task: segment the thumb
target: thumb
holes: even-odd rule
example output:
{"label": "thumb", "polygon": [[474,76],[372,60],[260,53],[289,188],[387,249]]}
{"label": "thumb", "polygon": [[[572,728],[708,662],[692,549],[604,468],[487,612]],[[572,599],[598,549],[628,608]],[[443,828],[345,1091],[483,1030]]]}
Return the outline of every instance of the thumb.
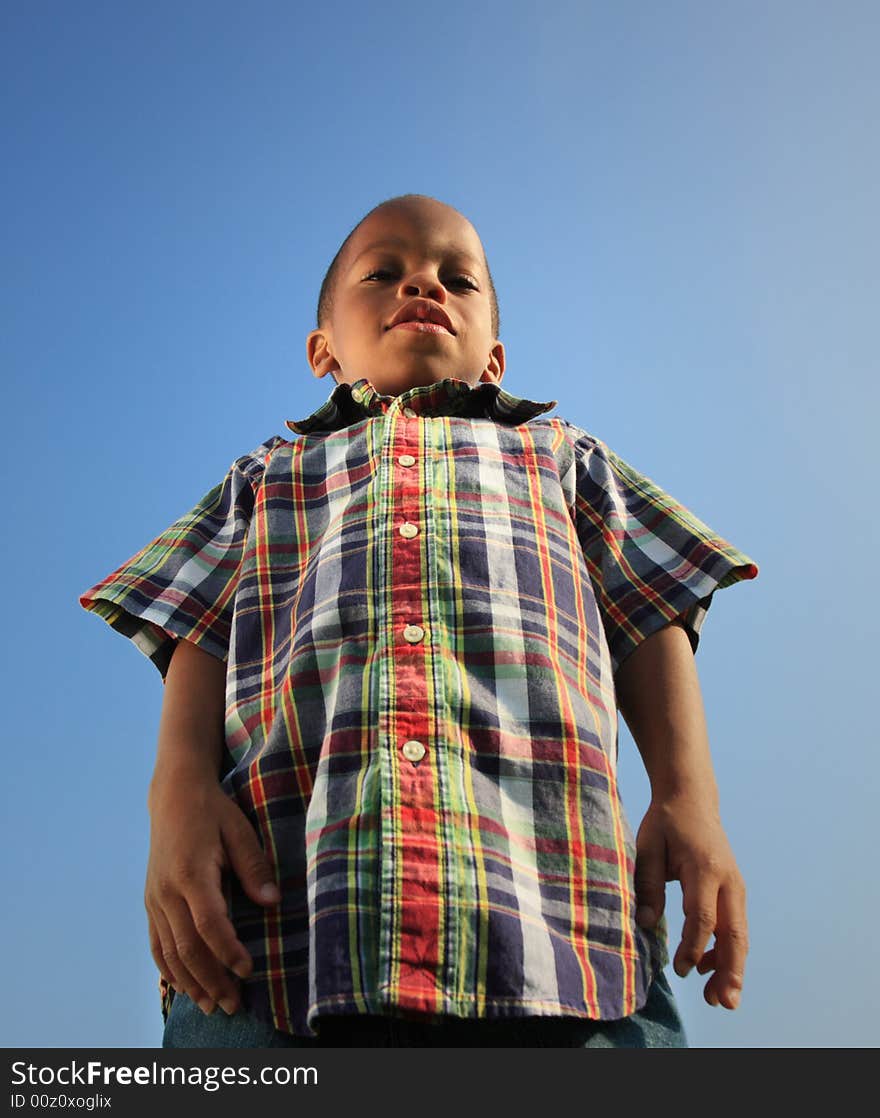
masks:
{"label": "thumb", "polygon": [[638,843],[635,874],[636,910],[636,920],[641,927],[650,928],[655,926],[663,913],[665,905],[666,859],[665,843],[662,838],[644,837],[640,834]]}
{"label": "thumb", "polygon": [[223,841],[230,864],[249,898],[255,902],[265,906],[277,904],[281,898],[273,869],[260,844],[255,830],[238,806],[230,802],[230,810],[223,821],[222,830]]}

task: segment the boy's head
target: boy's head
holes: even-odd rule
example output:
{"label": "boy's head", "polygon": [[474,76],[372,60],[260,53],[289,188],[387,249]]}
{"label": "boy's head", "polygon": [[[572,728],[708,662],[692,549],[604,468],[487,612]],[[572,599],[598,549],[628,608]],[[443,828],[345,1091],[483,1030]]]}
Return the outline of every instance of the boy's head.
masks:
{"label": "boy's head", "polygon": [[505,365],[504,345],[499,341],[497,299],[482,244],[473,226],[458,211],[430,197],[407,195],[379,204],[356,226],[337,253],[322,286],[318,310],[318,327],[307,336],[307,358],[316,378],[331,373],[336,381],[352,383],[366,377],[381,395],[394,395],[450,377],[475,385],[480,381],[501,382]]}

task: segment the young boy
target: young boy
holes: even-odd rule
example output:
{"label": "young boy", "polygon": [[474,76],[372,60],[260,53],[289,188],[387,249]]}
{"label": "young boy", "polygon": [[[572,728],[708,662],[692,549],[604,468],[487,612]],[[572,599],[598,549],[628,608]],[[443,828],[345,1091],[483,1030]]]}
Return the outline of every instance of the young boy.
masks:
{"label": "young boy", "polygon": [[[409,195],[376,206],[350,234],[328,270],[306,352],[315,377],[331,376],[338,386],[319,411],[244,456],[189,514],[80,599],[154,659],[166,682],[150,808],[153,832],[145,895],[152,951],[171,1001],[166,1046],[435,1045],[683,1046],[684,1037],[665,977],[664,882],[680,880],[686,917],[673,967],[709,975],[704,998],[733,1010],[739,1002],[747,945],[744,887],[721,825],[694,658],[700,625],[714,590],[758,574],[754,564],[587,432],[500,388],[506,365],[494,288],[480,238],[463,215],[434,199]],[[615,787],[618,706],[632,731],[651,779],[652,801],[634,844]]]}

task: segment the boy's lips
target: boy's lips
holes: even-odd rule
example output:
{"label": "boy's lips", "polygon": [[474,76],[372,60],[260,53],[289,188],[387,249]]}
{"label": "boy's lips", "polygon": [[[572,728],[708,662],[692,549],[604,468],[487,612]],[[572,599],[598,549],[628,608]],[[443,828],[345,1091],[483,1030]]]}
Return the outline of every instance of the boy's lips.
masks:
{"label": "boy's lips", "polygon": [[441,334],[452,334],[447,328],[439,324],[422,320],[408,320],[391,327],[391,329],[398,329],[411,330],[419,332]]}
{"label": "boy's lips", "polygon": [[428,300],[416,299],[407,304],[394,316],[387,329],[402,327],[423,332],[438,333],[444,332],[454,335],[451,321],[443,309],[438,305]]}

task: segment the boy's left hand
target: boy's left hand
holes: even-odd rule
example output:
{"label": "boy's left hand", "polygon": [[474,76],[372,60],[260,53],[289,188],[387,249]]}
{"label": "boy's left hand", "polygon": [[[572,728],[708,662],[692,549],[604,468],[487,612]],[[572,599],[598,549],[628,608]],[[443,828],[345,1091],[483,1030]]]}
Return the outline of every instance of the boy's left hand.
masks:
{"label": "boy's left hand", "polygon": [[[709,1005],[735,1009],[739,1003],[748,946],[745,887],[718,814],[699,797],[680,795],[663,800],[653,799],[638,831],[635,881],[638,923],[645,928],[654,926],[664,910],[666,881],[679,880],[682,890],[685,919],[680,942],[673,959],[675,973],[684,978],[694,966],[703,975],[713,972],[703,991]],[[715,936],[714,946],[707,949],[711,935]]]}

